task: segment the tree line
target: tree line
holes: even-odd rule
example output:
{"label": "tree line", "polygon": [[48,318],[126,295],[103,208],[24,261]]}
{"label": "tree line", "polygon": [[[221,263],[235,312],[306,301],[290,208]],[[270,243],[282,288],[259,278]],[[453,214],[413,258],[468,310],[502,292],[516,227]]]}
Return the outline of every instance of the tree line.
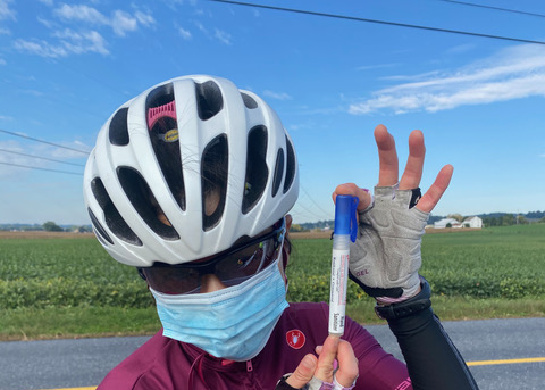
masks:
{"label": "tree line", "polygon": [[91,225],[60,225],[52,221],[48,221],[42,224],[0,224],[0,230],[5,231],[37,231],[60,232],[92,232],[92,228]]}
{"label": "tree line", "polygon": [[[484,226],[504,226],[520,224],[536,223],[545,223],[545,211],[535,210],[537,211],[530,211],[525,214],[509,214],[505,213],[485,214],[478,215],[483,221]],[[313,223],[309,223],[293,224],[291,230],[297,232],[305,231],[322,230],[327,227],[332,231],[334,228],[334,220],[329,220],[327,221],[320,221]],[[460,214],[449,214],[446,217],[452,218],[461,223],[468,217]],[[440,216],[430,215],[428,223],[431,224],[445,218],[444,216]]]}

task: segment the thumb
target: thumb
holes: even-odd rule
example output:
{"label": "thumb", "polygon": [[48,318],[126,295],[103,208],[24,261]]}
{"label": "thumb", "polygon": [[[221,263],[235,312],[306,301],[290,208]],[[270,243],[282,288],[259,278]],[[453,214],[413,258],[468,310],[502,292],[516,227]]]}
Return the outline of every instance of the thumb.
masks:
{"label": "thumb", "polygon": [[302,389],[312,378],[315,372],[317,365],[317,357],[311,354],[309,354],[303,357],[301,362],[292,374],[286,379],[286,383],[290,385],[293,389]]}
{"label": "thumb", "polygon": [[324,382],[332,383],[335,369],[335,360],[337,355],[337,351],[340,339],[336,336],[329,335],[326,339],[322,348],[319,349],[319,356],[317,365],[317,369],[315,375],[318,379]]}

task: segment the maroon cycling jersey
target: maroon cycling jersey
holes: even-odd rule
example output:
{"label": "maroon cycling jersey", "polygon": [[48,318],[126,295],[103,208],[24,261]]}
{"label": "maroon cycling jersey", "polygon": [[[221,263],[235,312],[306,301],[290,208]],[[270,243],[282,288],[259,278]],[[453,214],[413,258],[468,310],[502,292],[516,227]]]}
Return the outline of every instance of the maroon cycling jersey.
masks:
{"label": "maroon cycling jersey", "polygon": [[[281,316],[266,345],[258,356],[246,362],[236,362],[213,357],[204,351],[192,345],[164,337],[159,333],[154,336],[108,374],[99,386],[98,390],[232,390],[274,390],[278,381],[284,374],[293,372],[306,354],[315,353],[315,348],[323,344],[328,334],[328,306],[324,303],[291,303]],[[403,363],[384,351],[374,337],[359,324],[346,317],[344,340],[349,341],[359,362],[360,373],[355,390],[401,390],[412,389],[407,368]]]}

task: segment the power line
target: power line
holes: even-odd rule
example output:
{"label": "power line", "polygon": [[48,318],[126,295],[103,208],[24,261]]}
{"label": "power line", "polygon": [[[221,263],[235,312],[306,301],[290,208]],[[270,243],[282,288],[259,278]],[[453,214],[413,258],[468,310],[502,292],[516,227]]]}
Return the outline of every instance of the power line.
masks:
{"label": "power line", "polygon": [[30,166],[19,164],[8,163],[4,162],[0,162],[1,165],[11,166],[15,167],[32,169],[45,171],[59,173],[69,174],[81,176],[84,175],[81,173],[71,172],[58,170],[54,169],[44,168],[42,167]]}
{"label": "power line", "polygon": [[541,14],[527,12],[513,9],[497,7],[478,4],[469,2],[454,0],[437,0],[439,1],[448,2],[462,5],[481,8],[490,9],[509,12],[518,14],[538,17],[545,18],[545,15]]}
{"label": "power line", "polygon": [[229,0],[207,0],[211,1],[249,7],[256,8],[273,10],[291,12],[299,14],[303,14],[340,19],[370,23],[394,26],[419,29],[423,30],[447,33],[465,35],[488,38],[492,39],[509,41],[527,43],[532,43],[545,45],[545,41],[538,41],[507,37],[503,36],[447,29],[442,28],[418,25],[385,21],[381,20],[335,14],[323,13],[305,10],[281,7],[272,6]]}
{"label": "power line", "polygon": [[60,148],[75,151],[81,153],[88,154],[86,155],[90,154],[90,151],[83,150],[69,147],[65,146],[55,143],[35,138],[22,134],[8,131],[0,129],[0,132],[20,137],[29,140],[46,144],[54,146]]}
{"label": "power line", "polygon": [[4,149],[0,148],[0,152],[5,152],[33,158],[51,161],[56,162],[63,164],[75,166],[83,167],[86,166],[82,164],[72,163],[56,159],[49,158],[45,157],[36,156],[20,152]]}
{"label": "power line", "polygon": [[300,202],[297,202],[296,205],[296,207],[299,207],[303,209],[309,213],[316,218],[321,219],[327,220],[329,218],[324,218],[324,216],[321,216],[317,214],[312,210],[309,208],[305,206]]}
{"label": "power line", "polygon": [[329,211],[327,211],[322,208],[310,195],[302,185],[301,184],[301,188],[305,194],[316,207],[326,215],[330,215],[332,213]]}

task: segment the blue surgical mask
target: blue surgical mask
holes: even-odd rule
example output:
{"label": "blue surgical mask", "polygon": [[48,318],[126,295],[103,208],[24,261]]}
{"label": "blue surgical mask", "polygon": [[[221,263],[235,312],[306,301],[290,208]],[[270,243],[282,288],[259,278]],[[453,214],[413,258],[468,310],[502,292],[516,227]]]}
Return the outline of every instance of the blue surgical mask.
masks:
{"label": "blue surgical mask", "polygon": [[286,299],[286,286],[278,267],[278,259],[264,270],[250,279],[228,288],[208,293],[182,294],[166,294],[151,290],[156,300],[158,313],[163,329],[163,335],[170,338],[192,344],[206,351],[212,356],[240,361],[248,360],[256,356],[264,347],[281,314],[288,305]]}

